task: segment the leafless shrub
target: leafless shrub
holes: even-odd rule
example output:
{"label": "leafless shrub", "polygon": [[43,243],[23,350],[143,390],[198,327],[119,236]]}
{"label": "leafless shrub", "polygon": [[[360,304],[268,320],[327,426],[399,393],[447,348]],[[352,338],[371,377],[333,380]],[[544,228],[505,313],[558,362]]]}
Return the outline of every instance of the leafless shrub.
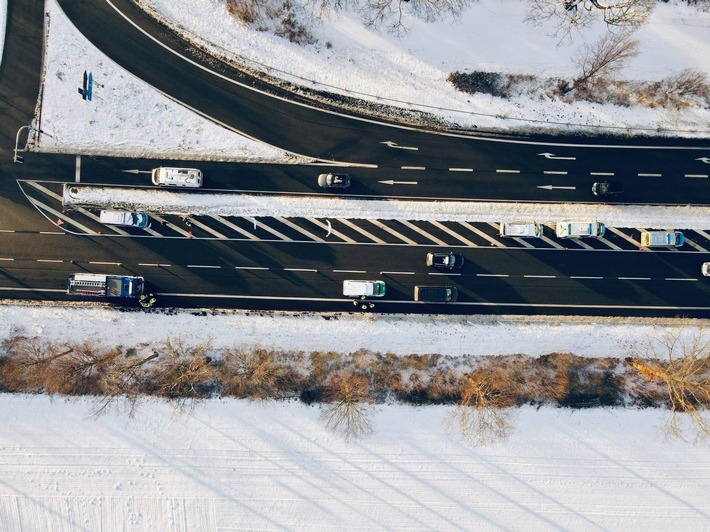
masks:
{"label": "leafless shrub", "polygon": [[372,433],[372,427],[367,406],[371,401],[368,377],[364,375],[348,371],[338,371],[331,376],[324,390],[321,415],[328,429],[340,434],[347,440],[362,438]]}
{"label": "leafless shrub", "polygon": [[659,82],[646,84],[641,92],[641,98],[645,99],[646,105],[651,106],[672,107],[678,109],[693,105],[692,99],[704,100],[705,105],[708,105],[710,96],[710,86],[706,74],[696,69],[685,69],[670,76]]}
{"label": "leafless shrub", "polygon": [[710,406],[710,340],[704,329],[699,329],[688,342],[681,333],[669,333],[649,342],[646,355],[642,357],[632,357],[627,360],[628,365],[636,369],[645,379],[662,382],[666,387],[667,401],[671,412],[665,430],[670,436],[686,439],[688,435],[693,434],[695,441],[710,442],[710,419],[708,413]]}
{"label": "leafless shrub", "polygon": [[149,356],[139,359],[135,359],[131,356],[117,358],[114,364],[104,370],[101,377],[101,381],[103,392],[93,398],[92,414],[97,417],[106,412],[111,406],[120,404],[130,418],[134,417],[137,408],[138,402],[142,394],[149,389],[149,373],[146,368],[148,363],[158,358],[159,354],[155,352]]}
{"label": "leafless shrub", "polygon": [[235,16],[243,23],[248,25],[256,22],[262,18],[262,14],[264,10],[264,0],[225,0],[227,12]]}
{"label": "leafless shrub", "polygon": [[187,347],[182,340],[167,340],[157,362],[152,368],[152,373],[148,385],[152,394],[171,400],[181,410],[192,408],[196,401],[210,397],[215,391],[214,367],[211,363],[213,359],[208,355],[209,349],[209,344],[205,343],[192,347]]}
{"label": "leafless shrub", "polygon": [[575,78],[572,85],[573,89],[585,88],[594,79],[608,78],[622,67],[629,59],[638,55],[638,40],[632,40],[628,34],[616,33],[607,33],[593,45],[583,47],[577,56],[576,65],[580,71],[579,76]]}
{"label": "leafless shrub", "polygon": [[301,384],[302,379],[290,365],[278,363],[275,353],[258,348],[253,350],[243,350],[231,351],[225,354],[222,369],[224,381],[224,395],[257,400],[277,399],[294,395]]}

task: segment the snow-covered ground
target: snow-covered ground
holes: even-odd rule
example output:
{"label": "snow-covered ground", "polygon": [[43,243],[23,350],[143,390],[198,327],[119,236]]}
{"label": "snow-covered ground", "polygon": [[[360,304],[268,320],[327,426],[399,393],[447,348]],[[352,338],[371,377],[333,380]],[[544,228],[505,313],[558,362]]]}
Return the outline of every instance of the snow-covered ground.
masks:
{"label": "snow-covered ground", "polygon": [[259,217],[298,217],[394,220],[465,221],[496,223],[526,220],[554,225],[558,221],[568,219],[580,219],[601,221],[611,227],[626,228],[668,228],[701,230],[710,228],[710,208],[682,206],[625,206],[597,204],[550,203],[502,203],[442,201],[428,202],[397,200],[361,200],[340,198],[267,195],[209,194],[199,195],[160,190],[147,192],[142,190],[92,187],[75,187],[64,192],[64,206],[81,205],[101,206],[130,210],[141,209],[154,213]]}
{"label": "snow-covered ground", "polygon": [[515,431],[504,445],[471,449],[446,432],[447,408],[378,407],[372,418],[376,432],[366,440],[349,444],[324,429],[317,408],[298,404],[253,404],[237,401],[214,401],[188,415],[177,416],[164,404],[144,404],[133,421],[111,413],[97,420],[89,419],[87,402],[51,402],[46,397],[0,396],[0,472],[0,523],[7,532],[51,530],[97,531],[360,530],[652,530],[657,531],[708,530],[710,521],[708,450],[665,439],[658,432],[664,414],[656,411],[521,409],[515,419]]}

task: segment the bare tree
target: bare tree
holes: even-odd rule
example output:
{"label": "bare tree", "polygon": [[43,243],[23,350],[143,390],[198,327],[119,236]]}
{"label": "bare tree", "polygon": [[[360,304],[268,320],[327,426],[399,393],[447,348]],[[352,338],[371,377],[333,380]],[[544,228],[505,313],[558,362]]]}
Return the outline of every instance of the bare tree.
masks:
{"label": "bare tree", "polygon": [[473,445],[488,445],[506,439],[512,429],[509,407],[514,399],[509,390],[510,385],[500,373],[491,369],[482,369],[466,375],[461,380],[461,393],[459,402],[450,423],[464,441]]}
{"label": "bare tree", "polygon": [[580,71],[579,76],[573,80],[572,89],[587,87],[593,80],[598,80],[602,78],[607,78],[624,66],[625,62],[638,54],[638,41],[631,39],[629,35],[620,33],[607,33],[593,45],[587,45],[582,48],[577,57],[576,64]]}
{"label": "bare tree", "polygon": [[686,434],[693,433],[697,441],[710,441],[710,419],[707,412],[710,407],[710,339],[702,327],[687,341],[681,332],[667,334],[650,342],[645,356],[627,359],[627,363],[634,368],[646,379],[663,383],[667,391],[667,399],[671,414],[665,430],[669,435],[685,439]]}
{"label": "bare tree", "polygon": [[367,405],[372,401],[368,377],[362,374],[345,371],[337,371],[330,378],[324,390],[321,416],[324,420],[328,429],[343,435],[346,440],[364,437],[372,433],[372,426]]}
{"label": "bare tree", "polygon": [[646,22],[650,16],[656,4],[656,0],[530,0],[526,20],[534,24],[540,24],[551,20],[557,22],[557,28],[553,35],[565,37],[569,34],[573,28],[589,26],[594,20],[601,18],[608,26],[637,28]]}

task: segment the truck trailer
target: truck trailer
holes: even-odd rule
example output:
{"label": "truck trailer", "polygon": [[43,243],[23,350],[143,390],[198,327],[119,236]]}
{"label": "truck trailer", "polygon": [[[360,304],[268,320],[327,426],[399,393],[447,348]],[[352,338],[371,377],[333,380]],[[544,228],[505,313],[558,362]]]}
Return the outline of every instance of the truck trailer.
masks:
{"label": "truck trailer", "polygon": [[72,295],[112,298],[137,298],[142,295],[144,287],[144,281],[143,277],[132,276],[110,275],[82,273],[71,273],[68,278],[68,285],[67,294]]}

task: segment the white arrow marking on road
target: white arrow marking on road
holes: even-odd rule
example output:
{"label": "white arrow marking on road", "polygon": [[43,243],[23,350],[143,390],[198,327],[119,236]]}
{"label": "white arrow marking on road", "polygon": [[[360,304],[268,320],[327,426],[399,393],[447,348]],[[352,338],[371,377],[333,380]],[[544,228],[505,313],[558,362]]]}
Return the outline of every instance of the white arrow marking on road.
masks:
{"label": "white arrow marking on road", "polygon": [[544,156],[544,157],[548,159],[559,160],[572,160],[572,161],[576,160],[576,157],[569,157],[555,156],[554,154],[545,152],[547,153],[539,153],[538,155]]}
{"label": "white arrow marking on road", "polygon": [[149,174],[153,172],[151,171],[143,171],[136,169],[132,169],[130,170],[123,170],[124,173],[130,173],[137,174],[144,173]]}
{"label": "white arrow marking on road", "polygon": [[710,164],[710,158],[706,157],[701,157],[694,160],[700,161],[707,164]]}
{"label": "white arrow marking on road", "polygon": [[328,237],[331,235],[332,229],[332,225],[330,221],[328,220],[326,220],[328,228],[326,237]]}
{"label": "white arrow marking on road", "polygon": [[378,181],[379,183],[391,185],[397,184],[412,185],[416,185],[419,183],[416,181],[401,181],[389,180],[385,180],[383,181]]}
{"label": "white arrow marking on road", "polygon": [[401,146],[396,143],[397,142],[391,141],[384,141],[379,143],[384,144],[391,148],[402,149],[407,150],[418,151],[418,147],[405,146]]}
{"label": "white arrow marking on road", "polygon": [[576,186],[558,186],[548,185],[544,185],[542,186],[537,186],[537,188],[539,188],[549,190],[557,189],[570,190],[576,190]]}

